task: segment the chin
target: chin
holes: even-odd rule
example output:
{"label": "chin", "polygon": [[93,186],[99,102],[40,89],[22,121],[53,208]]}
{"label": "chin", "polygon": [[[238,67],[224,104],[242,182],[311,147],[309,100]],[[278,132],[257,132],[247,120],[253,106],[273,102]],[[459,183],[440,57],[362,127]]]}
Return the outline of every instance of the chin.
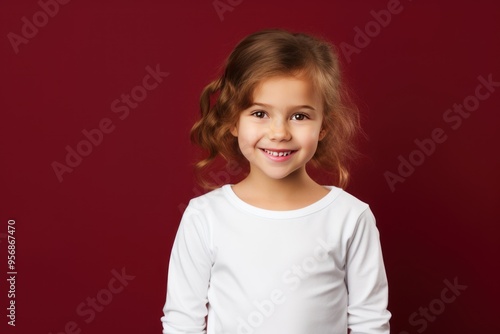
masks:
{"label": "chin", "polygon": [[285,172],[265,173],[266,176],[271,179],[276,180],[284,180],[293,176],[296,171],[292,171],[290,172]]}

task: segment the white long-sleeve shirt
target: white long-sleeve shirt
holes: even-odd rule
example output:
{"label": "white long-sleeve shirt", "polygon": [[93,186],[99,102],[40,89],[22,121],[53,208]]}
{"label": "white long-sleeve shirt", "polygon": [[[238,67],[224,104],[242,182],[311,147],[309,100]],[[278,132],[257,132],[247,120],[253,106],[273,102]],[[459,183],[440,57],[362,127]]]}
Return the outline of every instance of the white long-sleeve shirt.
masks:
{"label": "white long-sleeve shirt", "polygon": [[[330,192],[320,200],[304,208],[286,211],[265,210],[248,204],[236,196],[229,184],[191,200],[182,218],[172,249],[168,274],[166,303],[162,320],[164,334],[184,333],[234,334],[345,334],[349,328],[352,334],[388,334],[391,314],[387,309],[388,289],[378,232],[373,215],[368,205],[338,187],[329,186]],[[208,314],[208,326],[205,319]]]}

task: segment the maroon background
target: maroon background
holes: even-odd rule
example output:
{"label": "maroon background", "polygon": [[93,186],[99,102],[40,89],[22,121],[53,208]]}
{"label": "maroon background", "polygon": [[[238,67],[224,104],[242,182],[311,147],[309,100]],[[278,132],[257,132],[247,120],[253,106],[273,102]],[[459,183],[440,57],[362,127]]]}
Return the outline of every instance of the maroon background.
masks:
{"label": "maroon background", "polygon": [[[354,45],[355,27],[364,28],[373,18],[369,11],[386,9],[387,1],[283,1],[245,0],[220,19],[210,1],[73,1],[60,7],[58,13],[15,53],[6,35],[10,32],[21,34],[23,15],[31,19],[41,6],[35,1],[3,0],[0,5],[1,107],[0,300],[0,328],[3,333],[61,333],[68,322],[75,321],[83,333],[160,333],[169,253],[184,204],[199,192],[193,180],[191,165],[195,155],[188,139],[189,128],[197,116],[198,96],[237,41],[247,34],[263,28],[279,27],[323,35],[338,45],[343,42]],[[445,279],[469,287],[425,328],[425,333],[498,333],[498,282],[491,269],[498,266],[498,216],[493,206],[498,200],[498,137],[500,89],[491,94],[456,131],[441,119],[446,110],[473,93],[480,75],[500,82],[499,5],[493,1],[462,2],[458,1],[402,0],[403,10],[348,62],[344,56],[348,78],[357,94],[369,140],[361,146],[366,156],[354,171],[353,181],[347,190],[370,204],[378,220],[390,286],[390,310],[393,314],[392,333],[415,333],[423,327],[409,324],[410,315],[440,298]],[[396,172],[399,154],[407,157],[416,147],[413,140],[428,138],[435,127],[443,128],[448,138],[392,193],[384,177],[384,171]],[[59,182],[50,164],[54,161],[64,163],[66,144],[74,148],[84,138],[81,131],[96,128],[102,118],[110,118],[116,127],[72,173],[65,173],[63,182]],[[111,102],[141,83],[147,66],[156,67],[171,74],[122,120],[110,108]],[[112,268],[136,277],[88,324],[75,312],[78,305],[108,286]],[[6,245],[7,219],[16,219],[17,263],[16,328],[7,326]]]}

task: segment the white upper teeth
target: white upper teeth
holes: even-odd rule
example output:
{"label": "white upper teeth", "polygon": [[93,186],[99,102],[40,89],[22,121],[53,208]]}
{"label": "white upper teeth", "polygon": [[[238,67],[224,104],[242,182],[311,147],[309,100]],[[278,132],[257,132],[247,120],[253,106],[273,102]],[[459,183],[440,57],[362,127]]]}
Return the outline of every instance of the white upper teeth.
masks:
{"label": "white upper teeth", "polygon": [[291,154],[291,151],[282,152],[278,152],[267,150],[265,150],[266,153],[271,155],[274,156],[286,156]]}

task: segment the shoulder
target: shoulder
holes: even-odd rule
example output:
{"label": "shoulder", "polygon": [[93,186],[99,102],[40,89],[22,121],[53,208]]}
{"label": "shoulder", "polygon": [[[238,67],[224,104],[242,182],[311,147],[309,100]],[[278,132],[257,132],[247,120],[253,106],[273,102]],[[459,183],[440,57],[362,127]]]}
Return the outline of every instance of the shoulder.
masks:
{"label": "shoulder", "polygon": [[328,186],[332,191],[336,191],[337,195],[334,202],[332,203],[334,208],[338,210],[345,210],[352,213],[356,213],[360,214],[369,209],[369,204],[361,200],[355,196],[341,188],[338,188],[334,186]]}
{"label": "shoulder", "polygon": [[209,239],[209,237],[212,233],[212,223],[217,216],[217,212],[221,212],[220,208],[225,205],[221,204],[224,200],[223,188],[221,187],[191,199],[183,213],[179,228],[181,230],[185,233],[202,236]]}
{"label": "shoulder", "polygon": [[327,211],[329,216],[332,217],[337,221],[342,221],[343,229],[348,235],[354,233],[360,225],[376,225],[376,221],[374,216],[368,203],[367,203],[350,193],[340,188],[329,186],[330,190],[338,192],[334,199],[330,204]]}
{"label": "shoulder", "polygon": [[187,209],[194,210],[204,210],[217,204],[226,201],[226,197],[224,188],[227,186],[222,186],[222,187],[212,190],[204,194],[197,197],[190,199]]}
{"label": "shoulder", "polygon": [[202,220],[209,220],[217,217],[221,215],[225,215],[228,210],[231,206],[231,202],[228,197],[228,191],[226,188],[229,186],[222,186],[222,187],[212,190],[200,196],[191,199],[188,204],[184,212],[184,216],[198,216]]}

